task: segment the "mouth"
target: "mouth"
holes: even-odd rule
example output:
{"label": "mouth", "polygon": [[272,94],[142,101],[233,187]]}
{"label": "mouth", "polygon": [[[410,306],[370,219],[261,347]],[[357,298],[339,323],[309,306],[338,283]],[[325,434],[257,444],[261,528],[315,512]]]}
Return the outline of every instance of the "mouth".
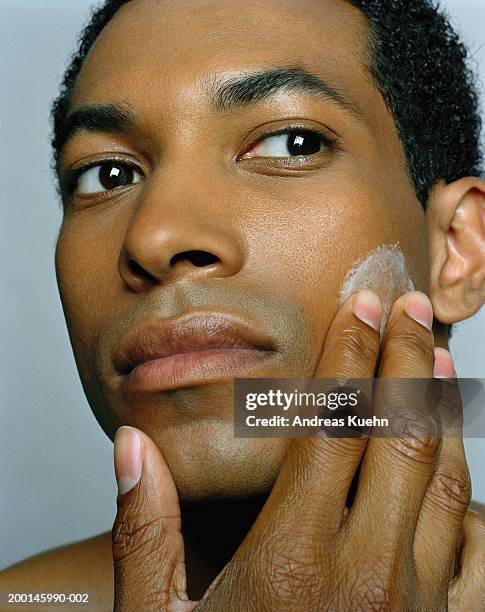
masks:
{"label": "mouth", "polygon": [[133,332],[121,342],[113,356],[113,364],[120,377],[120,383],[124,391],[130,393],[154,393],[224,381],[245,376],[268,365],[276,356],[278,352],[272,339],[262,334],[242,320],[220,313],[202,312],[167,320],[156,320]]}

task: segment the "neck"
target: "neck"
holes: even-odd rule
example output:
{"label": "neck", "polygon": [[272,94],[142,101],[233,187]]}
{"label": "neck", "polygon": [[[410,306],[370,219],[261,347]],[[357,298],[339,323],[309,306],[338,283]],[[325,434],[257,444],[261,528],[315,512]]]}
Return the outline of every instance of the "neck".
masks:
{"label": "neck", "polygon": [[191,504],[182,508],[182,525],[185,547],[185,553],[187,577],[187,589],[189,598],[196,600],[200,599],[211,583],[232,557],[255,521],[266,499],[266,494],[238,500],[216,500]]}

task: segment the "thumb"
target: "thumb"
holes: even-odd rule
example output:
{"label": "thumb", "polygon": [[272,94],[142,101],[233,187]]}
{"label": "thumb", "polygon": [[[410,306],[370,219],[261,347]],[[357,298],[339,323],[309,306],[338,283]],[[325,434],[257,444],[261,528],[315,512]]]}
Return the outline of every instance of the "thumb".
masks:
{"label": "thumb", "polygon": [[145,434],[136,428],[124,426],[117,430],[114,442],[114,458],[115,472],[118,485],[117,512],[112,531],[112,547],[114,566],[114,610],[119,612],[137,610],[165,610],[185,612],[192,609],[195,603],[189,602],[186,593],[186,579],[183,541],[179,500],[174,481],[168,467],[155,443]]}

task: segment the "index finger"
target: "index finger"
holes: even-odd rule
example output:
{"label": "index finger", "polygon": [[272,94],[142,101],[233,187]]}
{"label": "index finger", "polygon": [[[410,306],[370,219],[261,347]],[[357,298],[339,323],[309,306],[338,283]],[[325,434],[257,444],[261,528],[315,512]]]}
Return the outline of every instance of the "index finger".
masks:
{"label": "index finger", "polygon": [[[383,342],[377,409],[384,406],[387,411],[395,409],[395,404],[404,414],[404,429],[386,437],[374,437],[370,439],[362,463],[357,493],[349,518],[357,538],[365,525],[368,529],[371,515],[375,546],[379,546],[379,539],[398,537],[407,544],[411,544],[427,486],[434,470],[441,441],[436,431],[436,425],[426,410],[423,389],[428,381],[424,380],[422,386],[417,379],[432,379],[434,356],[434,343],[432,331],[433,311],[429,298],[421,292],[411,292],[397,300],[393,306]],[[389,418],[391,429],[398,425],[397,417],[391,413]],[[385,533],[381,528],[385,523],[389,527]]]}

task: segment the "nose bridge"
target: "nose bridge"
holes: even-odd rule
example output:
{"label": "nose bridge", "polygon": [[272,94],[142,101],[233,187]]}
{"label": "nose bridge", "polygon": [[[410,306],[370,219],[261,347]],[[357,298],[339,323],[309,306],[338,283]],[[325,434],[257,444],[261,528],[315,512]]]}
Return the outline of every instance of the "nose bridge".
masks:
{"label": "nose bridge", "polygon": [[186,276],[195,277],[224,277],[236,274],[241,267],[243,258],[242,238],[238,232],[236,221],[225,207],[227,203],[214,187],[214,181],[200,168],[190,170],[186,164],[176,172],[173,167],[153,174],[147,181],[139,202],[127,228],[120,260],[120,273],[126,279],[136,271],[157,281],[175,280]]}

